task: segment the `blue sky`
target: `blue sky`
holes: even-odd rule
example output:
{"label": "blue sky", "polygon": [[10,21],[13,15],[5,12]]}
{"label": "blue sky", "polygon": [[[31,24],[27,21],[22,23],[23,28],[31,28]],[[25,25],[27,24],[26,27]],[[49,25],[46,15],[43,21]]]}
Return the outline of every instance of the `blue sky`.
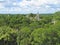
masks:
{"label": "blue sky", "polygon": [[39,13],[37,12],[42,13],[53,13],[57,11],[60,11],[60,0],[0,0],[0,13],[9,13],[14,14],[18,13],[22,14],[31,13]]}

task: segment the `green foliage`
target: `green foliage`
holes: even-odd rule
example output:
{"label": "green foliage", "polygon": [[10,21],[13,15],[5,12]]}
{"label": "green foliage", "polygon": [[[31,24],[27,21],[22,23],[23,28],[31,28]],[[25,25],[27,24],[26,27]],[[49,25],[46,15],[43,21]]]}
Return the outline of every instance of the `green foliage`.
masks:
{"label": "green foliage", "polygon": [[4,14],[0,14],[0,45],[60,45],[60,12],[57,12],[53,14],[40,14],[39,16],[40,20],[39,21],[35,19],[36,15],[37,14],[32,14],[32,13],[27,15],[26,13],[26,15],[22,14],[8,14],[10,15],[6,14],[2,15]]}

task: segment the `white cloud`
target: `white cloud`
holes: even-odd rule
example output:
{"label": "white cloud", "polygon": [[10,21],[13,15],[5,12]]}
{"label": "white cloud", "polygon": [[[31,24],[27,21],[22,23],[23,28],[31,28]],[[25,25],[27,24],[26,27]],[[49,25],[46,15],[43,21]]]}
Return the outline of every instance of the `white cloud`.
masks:
{"label": "white cloud", "polygon": [[0,1],[4,1],[5,0],[0,0]]}
{"label": "white cloud", "polygon": [[38,6],[46,4],[59,4],[60,2],[59,0],[30,0],[32,1],[22,0],[24,1],[20,2],[20,5],[24,6],[29,5]]}
{"label": "white cloud", "polygon": [[[10,10],[8,11],[13,13],[14,12],[27,13],[27,12],[30,13],[28,12],[32,13],[30,12],[37,13],[39,10],[41,14],[42,11],[43,13],[46,12],[55,12],[56,10],[60,10],[59,4],[60,6],[60,0],[23,0],[21,1],[17,0],[17,2],[14,0],[5,0],[7,1],[2,4],[0,2],[0,9],[3,10],[2,8],[4,8],[4,12],[6,9]],[[4,7],[5,6],[8,5],[12,7],[8,8]],[[59,8],[54,8],[57,7]],[[52,6],[53,4],[53,8]],[[50,6],[50,4],[51,4],[51,5]],[[14,8],[14,6],[15,6],[15,7]],[[1,12],[1,11],[0,10],[0,12]]]}
{"label": "white cloud", "polygon": [[17,3],[15,2],[13,2],[13,5],[17,5]]}
{"label": "white cloud", "polygon": [[21,9],[17,7],[18,8],[10,8],[9,12],[10,11],[21,11]]}
{"label": "white cloud", "polygon": [[0,3],[0,9],[1,11],[4,7],[2,3]]}

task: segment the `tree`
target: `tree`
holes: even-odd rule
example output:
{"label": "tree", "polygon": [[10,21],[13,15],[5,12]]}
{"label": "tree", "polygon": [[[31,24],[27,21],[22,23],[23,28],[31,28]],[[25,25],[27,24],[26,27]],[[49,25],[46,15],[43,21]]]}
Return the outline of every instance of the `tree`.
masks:
{"label": "tree", "polygon": [[[3,43],[1,44],[6,45],[10,44],[10,42],[16,41],[16,33],[17,31],[10,28],[10,27],[2,26],[4,27],[0,27],[0,40],[3,40]],[[13,43],[12,42],[12,44],[13,44]]]}

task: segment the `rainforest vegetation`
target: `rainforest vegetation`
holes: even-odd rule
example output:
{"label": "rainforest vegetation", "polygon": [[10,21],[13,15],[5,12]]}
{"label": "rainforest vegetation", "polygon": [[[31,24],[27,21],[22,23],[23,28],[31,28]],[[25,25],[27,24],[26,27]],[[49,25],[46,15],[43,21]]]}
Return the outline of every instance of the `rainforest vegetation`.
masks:
{"label": "rainforest vegetation", "polygon": [[60,45],[60,12],[55,12],[57,13],[49,14],[31,14],[33,13],[29,14],[0,14],[0,45]]}

